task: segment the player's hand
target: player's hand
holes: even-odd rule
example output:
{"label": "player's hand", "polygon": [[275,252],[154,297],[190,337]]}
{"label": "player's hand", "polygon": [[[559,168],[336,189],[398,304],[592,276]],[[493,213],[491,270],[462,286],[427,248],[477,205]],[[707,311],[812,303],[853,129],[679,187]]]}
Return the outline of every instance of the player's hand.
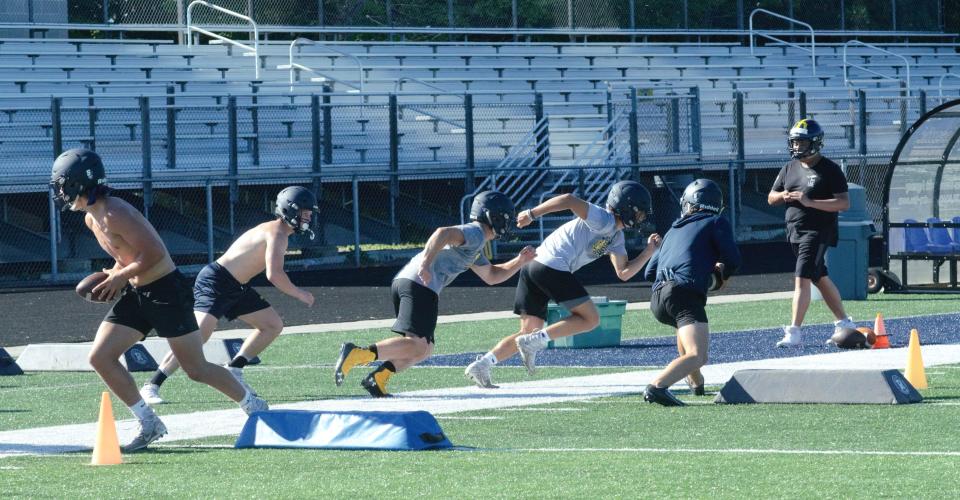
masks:
{"label": "player's hand", "polygon": [[432,274],[429,268],[421,265],[418,270],[418,276],[422,282],[425,286],[429,286],[429,285],[432,280]]}
{"label": "player's hand", "polygon": [[536,249],[532,246],[526,246],[520,251],[518,255],[520,264],[522,265],[532,260],[536,257]]}
{"label": "player's hand", "polygon": [[309,292],[304,290],[300,290],[300,295],[296,298],[303,303],[308,307],[312,307],[315,301],[315,298],[313,294]]}
{"label": "player's hand", "polygon": [[662,241],[661,236],[657,233],[653,233],[648,237],[647,241],[647,245],[652,247],[656,249],[661,245]]}
{"label": "player's hand", "polygon": [[517,220],[517,224],[516,224],[518,228],[523,228],[531,224],[534,220],[531,215],[530,210],[524,210],[518,215]]}
{"label": "player's hand", "polygon": [[92,295],[100,300],[107,301],[111,301],[115,299],[119,293],[126,285],[128,281],[120,276],[118,272],[114,269],[103,269],[103,272],[107,273],[108,277],[91,290]]}

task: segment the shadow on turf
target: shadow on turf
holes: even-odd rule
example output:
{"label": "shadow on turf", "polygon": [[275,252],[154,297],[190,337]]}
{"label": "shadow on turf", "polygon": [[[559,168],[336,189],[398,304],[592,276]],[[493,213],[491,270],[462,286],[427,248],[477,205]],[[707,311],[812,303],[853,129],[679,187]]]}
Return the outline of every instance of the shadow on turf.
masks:
{"label": "shadow on turf", "polygon": [[31,412],[31,410],[17,409],[0,409],[0,413],[24,413]]}

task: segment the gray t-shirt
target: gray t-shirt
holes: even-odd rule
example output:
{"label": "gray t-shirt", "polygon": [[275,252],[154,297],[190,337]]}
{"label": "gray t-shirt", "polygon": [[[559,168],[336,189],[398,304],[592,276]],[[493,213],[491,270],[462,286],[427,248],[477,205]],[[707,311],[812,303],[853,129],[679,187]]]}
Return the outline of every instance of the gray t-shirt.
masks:
{"label": "gray t-shirt", "polygon": [[617,228],[616,217],[597,205],[589,204],[587,219],[576,218],[564,224],[549,235],[537,249],[536,261],[555,270],[573,272],[587,264],[607,254],[615,254],[626,255],[624,233]]}
{"label": "gray t-shirt", "polygon": [[[485,242],[484,230],[479,221],[464,225],[454,226],[462,232],[465,240],[462,245],[455,247],[447,246],[436,255],[431,269],[432,275],[431,283],[427,286],[437,294],[460,274],[467,270],[473,265],[483,266],[491,264],[483,253]],[[417,274],[425,253],[421,251],[408,262],[393,279],[403,278],[411,280],[423,286],[424,284]]]}

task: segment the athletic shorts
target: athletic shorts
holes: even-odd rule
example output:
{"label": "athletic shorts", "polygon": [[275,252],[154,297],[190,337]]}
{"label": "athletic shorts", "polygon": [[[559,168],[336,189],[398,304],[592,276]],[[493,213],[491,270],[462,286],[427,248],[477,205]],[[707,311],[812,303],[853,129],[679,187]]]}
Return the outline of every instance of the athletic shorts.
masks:
{"label": "athletic shorts", "polygon": [[403,278],[398,278],[393,281],[391,288],[392,297],[396,318],[392,331],[402,335],[410,335],[426,339],[432,345],[435,341],[434,333],[436,328],[438,313],[438,295],[432,290],[411,280]]}
{"label": "athletic shorts", "polygon": [[193,297],[188,280],[177,269],[143,287],[134,287],[128,284],[121,292],[120,297],[102,321],[132,328],[143,334],[144,338],[152,330],[156,330],[159,337],[169,338],[182,336],[199,330],[193,311]]}
{"label": "athletic shorts", "polygon": [[514,310],[514,314],[535,316],[546,321],[548,301],[552,300],[570,310],[590,300],[589,294],[580,282],[572,273],[553,269],[537,261],[532,261],[522,267],[518,284],[516,289]]}
{"label": "athletic shorts", "polygon": [[706,296],[694,290],[676,285],[672,280],[656,284],[651,297],[650,308],[655,318],[660,322],[678,329],[695,323],[709,323],[705,310]]}
{"label": "athletic shorts", "polygon": [[204,267],[198,275],[193,288],[194,304],[194,311],[204,312],[219,319],[225,316],[232,321],[238,317],[268,308],[270,304],[264,299],[249,284],[240,284],[229,271],[218,263],[214,262]]}
{"label": "athletic shorts", "polygon": [[816,283],[823,277],[828,275],[825,259],[826,251],[829,246],[821,237],[813,236],[804,239],[797,243],[791,243],[792,250],[796,258],[795,275],[797,277],[810,279],[812,282]]}

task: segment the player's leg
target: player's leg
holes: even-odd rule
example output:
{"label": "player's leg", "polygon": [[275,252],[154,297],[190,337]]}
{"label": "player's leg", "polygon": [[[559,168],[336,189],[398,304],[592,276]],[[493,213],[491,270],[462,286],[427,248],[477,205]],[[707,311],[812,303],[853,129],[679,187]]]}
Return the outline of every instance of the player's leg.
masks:
{"label": "player's leg", "polygon": [[[701,396],[705,394],[705,390],[704,387],[705,381],[703,376],[699,369],[695,369],[686,378],[686,382],[694,395]],[[686,354],[686,352],[678,332],[677,333],[677,341],[678,355],[682,356]]]}
{"label": "player's leg", "polygon": [[245,286],[242,294],[237,301],[227,312],[226,317],[231,320],[237,318],[254,328],[254,332],[246,338],[237,354],[230,362],[231,367],[242,369],[251,360],[263,352],[281,333],[284,327],[283,322],[277,311],[252,288]]}
{"label": "player's leg", "polygon": [[[165,403],[160,394],[160,387],[164,384],[166,380],[178,370],[180,366],[172,350],[164,356],[157,369],[149,380],[140,388],[140,394],[147,403],[152,405]],[[206,343],[212,335],[219,319],[207,313],[199,311],[194,311],[194,315],[198,324],[203,342]]]}
{"label": "player's leg", "polygon": [[784,337],[776,343],[777,347],[797,347],[802,345],[801,327],[810,304],[811,282],[814,278],[818,278],[816,262],[817,256],[816,243],[809,241],[805,241],[801,243],[790,243],[796,258],[795,268],[794,291],[791,310],[791,324],[783,327]]}
{"label": "player's leg", "polygon": [[835,333],[844,328],[855,329],[856,325],[846,312],[839,292],[835,285],[829,277],[826,266],[825,259],[827,248],[825,244],[819,245],[818,258],[816,262],[818,279],[813,280],[813,284],[817,287],[825,303],[835,317]]}
{"label": "player's leg", "polygon": [[434,340],[433,335],[427,336],[421,336],[411,333],[406,333],[404,337],[399,337],[386,340],[376,343],[380,360],[385,360],[382,364],[367,375],[361,382],[361,386],[365,389],[374,397],[388,397],[387,384],[392,376],[428,358],[433,353]]}
{"label": "player's leg", "polygon": [[267,409],[266,403],[251,391],[247,390],[226,368],[207,361],[204,356],[202,348],[203,343],[199,331],[195,331],[184,335],[166,338],[168,342],[184,371],[190,379],[210,386],[221,392],[240,405],[243,410],[249,414],[258,411]]}
{"label": "player's leg", "polygon": [[653,381],[653,385],[659,388],[667,388],[706,364],[709,340],[709,327],[707,323],[696,322],[691,324],[686,324],[680,327],[677,332],[679,340],[683,346],[684,353],[672,361]]}
{"label": "player's leg", "polygon": [[89,356],[90,364],[115,395],[125,403],[133,415],[137,418],[140,429],[137,436],[129,443],[123,446],[123,452],[130,452],[142,449],[152,442],[166,434],[167,430],[162,422],[152,409],[141,397],[137,390],[136,384],[130,373],[119,361],[124,352],[143,338],[145,333],[132,327],[114,323],[102,322],[99,328]]}

